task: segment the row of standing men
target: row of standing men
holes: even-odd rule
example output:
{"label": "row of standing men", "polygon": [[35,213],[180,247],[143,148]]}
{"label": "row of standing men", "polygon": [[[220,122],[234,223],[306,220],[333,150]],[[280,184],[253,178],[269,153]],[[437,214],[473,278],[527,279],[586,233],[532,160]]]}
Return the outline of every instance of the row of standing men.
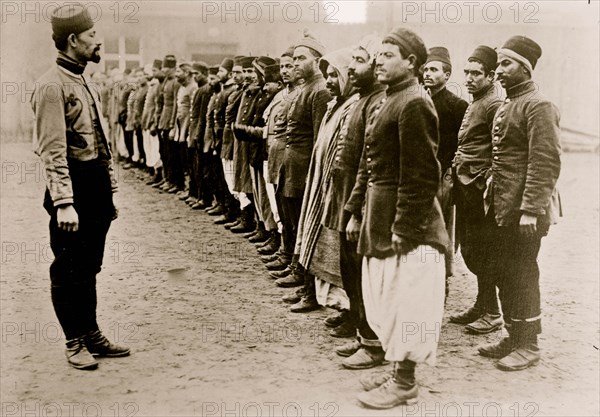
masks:
{"label": "row of standing men", "polygon": [[[299,288],[283,298],[293,312],[307,312],[326,306],[340,311],[324,320],[335,337],[356,337],[336,350],[347,369],[364,369],[392,362],[393,369],[360,379],[366,391],[357,397],[367,407],[386,408],[416,400],[415,365],[422,362],[434,363],[447,290],[444,279],[452,275],[455,249],[460,245],[465,265],[477,276],[478,294],[473,307],[448,319],[474,334],[486,334],[506,327],[509,335],[498,343],[478,349],[481,355],[497,359],[499,370],[521,370],[539,362],[537,335],[541,332],[538,255],[541,240],[560,212],[556,183],[560,170],[559,116],[556,107],[540,94],[531,77],[542,51],[537,43],[523,36],[512,37],[498,51],[485,45],[476,47],[464,67],[465,85],[473,99],[469,104],[445,88],[453,67],[446,47],[426,49],[418,34],[398,27],[382,39],[369,35],[353,47],[327,52],[323,44],[308,32],[278,58],[239,56],[211,67],[202,62],[178,63],[172,54],[154,62],[152,68],[134,70],[122,80],[104,88],[104,114],[110,121],[113,144],[121,131],[128,156],[124,168],[141,167],[152,175],[147,184],[183,199],[193,210],[205,210],[220,225],[253,241],[277,286]],[[495,288],[499,289],[503,317]]]}

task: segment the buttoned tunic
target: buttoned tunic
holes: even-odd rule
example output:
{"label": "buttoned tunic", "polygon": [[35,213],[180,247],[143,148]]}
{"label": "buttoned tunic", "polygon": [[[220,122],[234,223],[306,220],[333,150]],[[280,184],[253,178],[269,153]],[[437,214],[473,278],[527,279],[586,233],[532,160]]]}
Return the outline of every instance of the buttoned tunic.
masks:
{"label": "buttoned tunic", "polygon": [[345,209],[362,220],[357,252],[364,256],[384,259],[395,255],[392,245],[392,232],[416,245],[430,245],[444,254],[448,239],[439,203],[436,196],[440,183],[440,166],[437,159],[438,129],[436,112],[430,97],[417,82],[416,77],[388,87],[367,122],[363,150],[356,184]]}
{"label": "buttoned tunic", "polygon": [[492,133],[492,173],[491,190],[488,194],[493,202],[496,223],[500,226],[518,225],[522,212],[537,216],[539,227],[555,223],[560,212],[559,198],[556,186],[561,166],[560,156],[561,152],[559,120],[560,118],[558,108],[539,92],[535,83],[529,80],[507,90],[507,97],[496,113]]}

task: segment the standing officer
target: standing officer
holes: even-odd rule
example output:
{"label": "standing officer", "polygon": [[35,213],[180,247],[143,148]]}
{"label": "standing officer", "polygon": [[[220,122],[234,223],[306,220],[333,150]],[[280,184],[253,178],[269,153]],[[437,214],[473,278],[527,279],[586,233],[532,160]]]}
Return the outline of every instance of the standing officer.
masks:
{"label": "standing officer", "polygon": [[500,106],[495,116],[492,134],[492,163],[486,196],[487,216],[492,228],[489,244],[494,255],[492,266],[495,273],[508,336],[496,344],[482,347],[478,350],[482,356],[500,359],[496,365],[499,369],[507,371],[522,370],[536,364],[541,359],[536,336],[541,333],[541,320],[538,257],[542,237],[547,235],[550,225],[555,223],[560,211],[558,192],[555,187],[561,169],[560,146],[559,113],[555,105],[539,92],[539,87],[532,80],[532,73],[542,53],[541,46],[525,36],[514,36],[508,40],[498,52],[498,63],[496,74],[507,95],[505,102]]}
{"label": "standing officer", "polygon": [[96,369],[97,363],[92,355],[113,357],[129,355],[130,349],[110,343],[99,329],[96,319],[96,275],[101,269],[106,236],[112,220],[118,216],[111,195],[118,189],[112,166],[112,156],[107,140],[108,129],[103,125],[99,93],[89,85],[83,73],[88,61],[100,62],[100,43],[87,10],[80,4],[72,3],[55,9],[51,18],[54,42],[58,52],[57,62],[37,81],[32,101],[37,133],[36,152],[41,158],[45,167],[47,183],[44,206],[50,215],[50,242],[55,258],[50,268],[52,302],[58,319],[67,340],[66,356],[69,364],[78,369]]}

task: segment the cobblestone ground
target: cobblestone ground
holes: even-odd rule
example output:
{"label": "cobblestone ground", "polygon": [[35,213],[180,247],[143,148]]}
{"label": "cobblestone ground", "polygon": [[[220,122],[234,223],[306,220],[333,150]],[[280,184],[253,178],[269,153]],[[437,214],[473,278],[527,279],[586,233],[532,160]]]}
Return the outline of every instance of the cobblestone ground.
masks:
{"label": "cobblestone ground", "polygon": [[[292,314],[279,300],[285,291],[274,286],[250,243],[213,224],[206,213],[190,211],[183,203],[144,184],[132,171],[118,171],[121,187],[117,200],[121,215],[109,232],[103,270],[98,279],[100,325],[109,337],[132,347],[131,357],[101,361],[97,371],[85,372],[70,369],[63,356],[64,342],[50,303],[48,270],[52,257],[48,242],[47,216],[41,205],[44,185],[39,165],[28,144],[2,144],[1,222],[2,226],[1,299],[1,416],[46,415],[50,416],[261,415],[345,416],[354,415],[503,415],[508,416],[599,415],[598,397],[599,353],[599,162],[597,154],[566,154],[560,184],[565,216],[543,242],[540,257],[544,328],[540,343],[544,357],[537,367],[516,373],[496,371],[492,361],[476,355],[476,345],[500,338],[500,333],[486,336],[466,336],[460,327],[443,321],[437,368],[424,366],[417,371],[422,393],[418,404],[382,412],[362,409],[354,398],[359,391],[358,377],[371,371],[351,371],[343,369],[332,348],[344,341],[330,337],[321,321],[330,312],[323,310],[307,314]],[[459,261],[456,275],[451,281],[446,317],[472,304],[476,283]],[[167,274],[172,268],[188,268],[185,274]]]}

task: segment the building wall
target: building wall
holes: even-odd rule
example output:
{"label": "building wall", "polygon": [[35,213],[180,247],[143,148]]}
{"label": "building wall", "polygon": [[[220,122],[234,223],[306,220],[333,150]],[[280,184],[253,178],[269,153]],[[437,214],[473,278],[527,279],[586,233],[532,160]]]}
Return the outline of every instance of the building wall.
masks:
{"label": "building wall", "polygon": [[[325,10],[314,8],[314,2],[294,2],[302,7],[302,19],[296,22],[283,15],[280,7],[270,18],[265,11],[259,23],[254,23],[250,12],[231,8],[229,14],[218,12],[210,15],[201,2],[138,2],[139,10],[119,9],[117,17],[113,2],[103,3],[103,17],[96,25],[99,34],[105,37],[107,46],[129,38],[139,40],[139,54],[133,57],[142,65],[171,52],[181,59],[201,58],[210,64],[216,64],[225,56],[244,54],[277,56],[301,36],[303,28],[307,27],[331,50],[357,43],[362,36],[371,33],[383,35],[394,25],[406,20],[403,26],[411,28],[422,36],[427,46],[446,46],[450,51],[454,69],[449,85],[452,90],[468,100],[468,95],[463,86],[462,66],[476,45],[500,46],[509,37],[516,34],[526,35],[539,42],[543,49],[543,55],[536,68],[534,78],[544,93],[558,105],[562,115],[561,126],[598,137],[599,128],[598,39],[598,24],[589,25],[598,17],[590,12],[587,19],[571,20],[573,12],[560,13],[561,9],[540,9],[535,15],[539,24],[514,23],[514,11],[504,8],[504,18],[493,24],[480,16],[471,23],[464,18],[454,23],[445,21],[442,8],[437,23],[435,14],[407,16],[407,4],[420,6],[415,2],[399,2],[388,5],[384,2],[369,2],[366,23],[358,24],[327,23]],[[32,115],[28,102],[33,83],[54,61],[56,54],[51,38],[51,24],[42,18],[37,21],[28,16],[8,19],[1,26],[0,50],[2,67],[2,93],[0,120],[3,140],[29,134]],[[106,64],[117,65],[119,56],[104,54],[105,60],[99,65],[89,65],[88,72],[106,70]],[[130,57],[121,56],[121,66]],[[521,21],[526,16],[521,9]]]}

